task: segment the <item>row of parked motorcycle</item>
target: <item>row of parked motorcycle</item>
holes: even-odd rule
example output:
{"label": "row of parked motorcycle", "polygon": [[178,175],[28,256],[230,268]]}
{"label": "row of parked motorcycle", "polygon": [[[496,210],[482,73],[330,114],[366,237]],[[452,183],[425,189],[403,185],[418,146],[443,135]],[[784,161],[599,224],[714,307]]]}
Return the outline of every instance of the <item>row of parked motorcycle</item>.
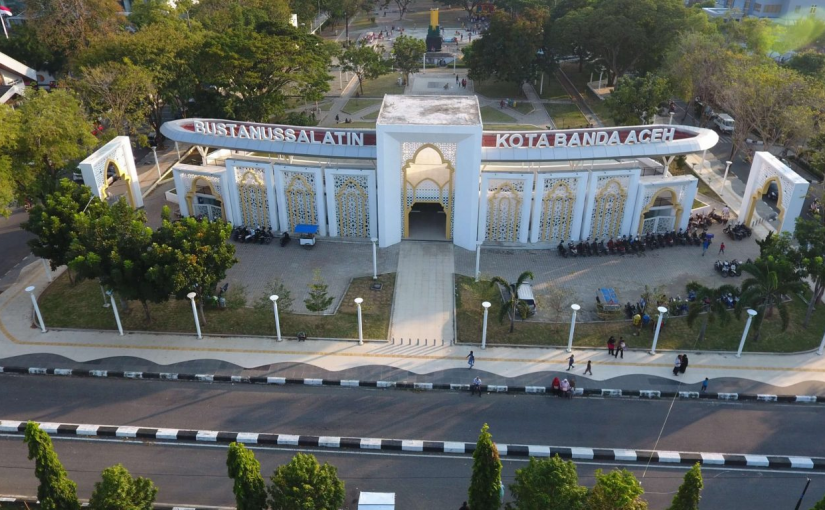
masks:
{"label": "row of parked motorcycle", "polygon": [[741,240],[752,235],[752,229],[748,227],[743,224],[739,223],[740,224],[729,224],[723,229],[723,233],[727,234],[732,240]]}
{"label": "row of parked motorcycle", "polygon": [[[743,265],[743,262],[739,260],[734,259],[732,260],[717,260],[714,265],[715,270],[720,273],[722,277],[729,277],[727,276],[736,277],[741,276],[742,272],[741,266]],[[748,259],[747,263],[751,263],[751,259]]]}
{"label": "row of parked motorcycle", "polygon": [[655,234],[649,233],[644,236],[623,236],[615,241],[612,237],[606,244],[603,240],[597,239],[591,243],[590,239],[576,243],[569,241],[566,246],[563,240],[557,246],[558,254],[565,258],[582,256],[623,255],[631,253],[636,254],[643,253],[648,250],[654,250],[659,248],[690,245],[701,246],[707,234],[704,230],[701,234],[696,230],[690,233],[681,229],[677,232],[675,231]]}
{"label": "row of parked motorcycle", "polygon": [[233,240],[242,244],[270,244],[273,239],[279,238],[281,247],[286,246],[291,239],[288,232],[284,232],[279,236],[275,235],[272,231],[271,227],[266,228],[260,226],[253,228],[242,225],[234,228],[232,234]]}
{"label": "row of parked motorcycle", "polygon": [[[687,314],[689,310],[690,304],[697,301],[697,293],[691,289],[685,299],[680,296],[671,297],[667,302],[668,312],[671,316],[678,316]],[[642,316],[644,322],[648,322],[650,319],[646,312],[647,308],[645,302],[642,298],[638,303],[626,303],[624,310],[627,319],[631,319],[638,314]],[[729,309],[734,309],[739,298],[731,293],[726,293],[717,299]],[[707,296],[704,300],[705,307],[711,304],[711,300]],[[742,265],[740,260],[737,265]],[[644,320],[647,315],[647,321]]]}

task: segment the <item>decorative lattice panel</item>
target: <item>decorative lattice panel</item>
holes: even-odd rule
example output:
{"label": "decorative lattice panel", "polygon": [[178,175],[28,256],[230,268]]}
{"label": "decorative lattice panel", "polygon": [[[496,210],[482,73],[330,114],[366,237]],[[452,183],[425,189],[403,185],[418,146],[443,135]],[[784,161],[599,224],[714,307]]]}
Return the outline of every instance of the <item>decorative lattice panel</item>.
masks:
{"label": "decorative lattice panel", "polygon": [[261,168],[253,167],[235,167],[235,176],[237,185],[243,224],[249,226],[271,227],[268,201],[264,173]]}
{"label": "decorative lattice panel", "polygon": [[644,220],[641,235],[653,234],[656,230],[657,218],[649,218]]}
{"label": "decorative lattice panel", "polygon": [[542,206],[539,226],[540,230],[540,241],[562,241],[570,238],[576,198],[576,194],[579,178],[569,178],[545,179],[542,191]]}
{"label": "decorative lattice panel", "polygon": [[370,214],[369,209],[369,181],[366,175],[333,175],[335,195],[335,201],[338,235],[342,237],[369,237]]}
{"label": "decorative lattice panel", "polygon": [[657,229],[657,233],[661,233],[663,234],[674,230],[675,220],[675,216],[658,216]]}
{"label": "decorative lattice panel", "polygon": [[283,172],[284,186],[284,191],[286,202],[287,217],[290,231],[294,230],[295,226],[299,224],[318,224],[315,184],[315,175],[311,173],[301,172],[288,172]]}
{"label": "decorative lattice panel", "polygon": [[185,172],[180,172],[179,177],[184,186],[184,189],[191,191],[194,183],[199,180],[202,182],[208,182],[217,194],[217,198],[223,199],[222,187],[219,176],[207,175]]}
{"label": "decorative lattice panel", "polygon": [[598,186],[592,213],[592,221],[590,233],[590,239],[602,239],[619,236],[627,199],[627,183],[630,177],[622,176],[616,177],[599,177],[597,182]]}
{"label": "decorative lattice panel", "polygon": [[486,239],[491,241],[514,242],[518,241],[521,225],[521,211],[525,184],[523,180],[512,180],[508,181],[497,179],[488,180],[487,197]]}
{"label": "decorative lattice panel", "polygon": [[433,143],[411,142],[402,142],[402,161],[407,162],[412,160],[418,150],[425,146],[432,146],[436,148],[440,151],[444,161],[449,162],[454,168],[456,163],[456,158],[457,144],[453,143]]}

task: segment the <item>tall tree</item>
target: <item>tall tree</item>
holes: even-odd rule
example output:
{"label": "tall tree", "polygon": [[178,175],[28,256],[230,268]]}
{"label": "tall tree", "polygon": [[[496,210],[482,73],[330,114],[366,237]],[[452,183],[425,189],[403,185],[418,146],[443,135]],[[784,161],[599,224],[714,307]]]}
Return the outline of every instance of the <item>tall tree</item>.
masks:
{"label": "tall tree", "polygon": [[89,509],[94,510],[152,510],[158,490],[150,479],[141,477],[133,478],[127,469],[120,464],[104,469],[101,482],[96,482],[94,490],[89,501]]}
{"label": "tall tree", "polygon": [[[468,17],[472,16],[477,13],[477,8],[483,4],[488,3],[493,3],[492,1],[486,0],[459,0],[457,5],[467,12]],[[441,4],[446,4],[449,8],[457,2],[450,0],[435,0]]]}
{"label": "tall tree", "polygon": [[17,143],[17,137],[20,121],[17,111],[7,104],[0,104],[0,216],[7,217],[12,213],[11,208],[15,201],[16,189],[15,176],[14,176],[12,156]]}
{"label": "tall tree", "polygon": [[552,31],[555,36],[552,43],[560,55],[572,54],[578,58],[579,72],[583,72],[585,63],[590,54],[588,46],[593,36],[591,32],[593,7],[589,5],[584,5],[579,8],[570,10],[564,15],[553,22]]}
{"label": "tall tree", "polygon": [[52,52],[66,56],[70,61],[79,53],[89,46],[93,39],[112,34],[118,29],[122,19],[119,15],[120,7],[115,0],[32,0],[27,2],[27,14],[36,27],[39,39],[49,46]]}
{"label": "tall tree", "polygon": [[384,49],[382,45],[374,48],[365,44],[356,44],[345,49],[339,60],[343,65],[342,70],[354,73],[358,80],[360,93],[363,95],[363,81],[375,79],[382,75],[387,74],[391,71],[390,63],[383,58]]}
{"label": "tall tree", "polygon": [[397,37],[393,43],[392,54],[394,61],[394,65],[403,73],[405,85],[409,83],[409,74],[416,73],[420,70],[423,55],[426,51],[426,45],[424,41],[420,39],[402,35]]}
{"label": "tall tree", "polygon": [[692,327],[700,314],[704,314],[704,316],[697,341],[697,343],[703,342],[708,325],[711,320],[718,320],[723,325],[727,324],[730,319],[731,313],[722,302],[721,298],[727,294],[738,295],[738,289],[731,285],[723,285],[717,288],[712,288],[706,287],[694,281],[687,284],[687,290],[695,292],[696,298],[690,305],[688,309],[687,320],[688,327]]}
{"label": "tall tree", "polygon": [[660,104],[667,101],[671,96],[671,90],[670,83],[665,79],[652,73],[633,78],[625,77],[619,79],[614,90],[605,101],[605,107],[610,111],[613,121],[618,125],[637,125],[642,121],[646,124],[651,123]]}
{"label": "tall tree", "polygon": [[36,25],[27,23],[14,27],[14,37],[0,39],[0,51],[36,70],[45,70],[53,74],[62,71],[66,63],[64,55],[51,49],[38,33]]}
{"label": "tall tree", "polygon": [[698,510],[703,486],[703,482],[700,464],[698,462],[685,474],[683,483],[679,488],[668,510]]}
{"label": "tall tree", "polygon": [[473,456],[473,464],[471,481],[468,491],[468,499],[470,508],[474,510],[499,510],[501,503],[500,493],[502,484],[501,479],[501,472],[502,466],[497,448],[493,441],[486,422],[482,427]]}
{"label": "tall tree", "polygon": [[35,460],[35,475],[39,481],[37,493],[39,503],[41,510],[80,510],[81,505],[77,497],[77,485],[69,479],[66,471],[60,462],[54,450],[52,442],[48,434],[40,429],[38,423],[28,422],[25,430],[24,441],[28,447],[28,460]]}
{"label": "tall tree", "polygon": [[499,321],[503,321],[505,316],[509,316],[510,320],[510,333],[514,332],[514,327],[515,319],[517,314],[525,319],[528,313],[527,304],[518,297],[518,290],[521,285],[535,278],[531,271],[524,271],[519,276],[515,282],[508,282],[504,278],[497,276],[492,278],[490,283],[491,287],[497,285],[507,290],[507,300],[501,305],[499,316]]}
{"label": "tall tree", "polygon": [[825,226],[821,217],[811,220],[800,217],[796,221],[796,226],[794,232],[794,238],[798,241],[803,273],[813,284],[812,296],[808,304],[804,321],[804,327],[808,326],[813,313],[825,293]]}
{"label": "tall tree", "polygon": [[249,450],[241,443],[232,442],[229,446],[226,463],[229,477],[233,480],[233,492],[235,496],[237,510],[267,510],[267,498],[265,482],[261,472],[260,464],[255,457],[253,452]]}
{"label": "tall tree", "polygon": [[22,203],[28,200],[37,201],[42,199],[57,188],[58,179],[71,163],[84,158],[98,142],[91,132],[92,128],[79,102],[66,90],[59,89],[48,92],[41,90],[29,94],[18,108],[20,123],[17,133],[17,142],[13,155],[13,172],[18,202]]}
{"label": "tall tree", "polygon": [[210,31],[219,34],[234,30],[253,30],[259,25],[269,23],[285,25],[289,22],[291,12],[289,4],[286,0],[240,0],[233,2],[228,2],[220,0],[201,0],[192,9],[192,17]]}
{"label": "tall tree", "polygon": [[541,459],[531,457],[527,466],[516,471],[514,483],[508,487],[515,500],[513,510],[583,510],[587,494],[587,488],[579,485],[576,467],[572,461],[564,461],[556,454],[553,458]]}
{"label": "tall tree", "polygon": [[754,341],[758,341],[764,319],[772,317],[774,308],[779,310],[783,331],[787,329],[790,321],[790,311],[783,298],[802,291],[804,284],[800,279],[800,274],[789,260],[769,255],[764,258],[758,258],[755,262],[743,264],[742,270],[752,276],[743,281],[741,288],[741,294],[735,309],[738,318],[744,309],[751,308],[757,311],[758,315],[753,318],[754,336]]}
{"label": "tall tree", "polygon": [[276,469],[271,478],[271,484],[268,489],[269,497],[269,504],[272,510],[338,510],[343,505],[346,494],[344,483],[338,478],[336,468],[328,463],[320,465],[315,457],[310,454],[297,453],[289,463]]}
{"label": "tall tree", "polygon": [[587,505],[587,510],[644,510],[648,508],[647,502],[642,499],[644,491],[635,476],[629,471],[625,469],[620,470],[615,469],[606,474],[600,469],[595,472],[596,484],[588,494]]}
{"label": "tall tree", "polygon": [[392,3],[397,7],[399,14],[399,20],[402,20],[404,16],[409,9],[409,7],[415,0],[383,0],[383,8],[387,7]]}

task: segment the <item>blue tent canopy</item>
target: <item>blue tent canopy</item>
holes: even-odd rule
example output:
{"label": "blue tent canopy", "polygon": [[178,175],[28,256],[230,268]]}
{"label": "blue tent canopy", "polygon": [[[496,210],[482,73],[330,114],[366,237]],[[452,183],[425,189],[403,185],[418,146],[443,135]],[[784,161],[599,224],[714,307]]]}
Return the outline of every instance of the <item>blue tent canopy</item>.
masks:
{"label": "blue tent canopy", "polygon": [[318,225],[310,224],[299,224],[295,226],[294,232],[298,234],[317,234],[319,229]]}

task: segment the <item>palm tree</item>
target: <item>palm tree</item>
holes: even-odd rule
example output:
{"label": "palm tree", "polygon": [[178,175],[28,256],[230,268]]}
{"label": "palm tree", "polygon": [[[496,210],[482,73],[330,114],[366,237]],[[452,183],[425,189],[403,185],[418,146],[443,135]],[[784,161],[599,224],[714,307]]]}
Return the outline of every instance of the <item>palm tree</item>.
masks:
{"label": "palm tree", "polygon": [[800,292],[804,289],[804,285],[799,274],[786,260],[776,260],[773,256],[769,256],[765,259],[759,258],[756,262],[743,264],[742,270],[752,276],[742,283],[740,298],[734,311],[739,319],[743,310],[750,307],[760,313],[753,319],[755,331],[754,341],[758,341],[761,327],[764,318],[772,317],[774,306],[779,310],[783,332],[787,329],[790,319],[787,303],[783,302],[783,297]]}
{"label": "palm tree", "polygon": [[697,298],[689,305],[687,317],[687,324],[691,328],[700,314],[704,313],[704,319],[696,343],[704,341],[706,330],[709,322],[718,319],[723,326],[728,323],[731,315],[721,298],[729,293],[734,295],[738,295],[738,290],[735,286],[729,285],[723,285],[717,288],[712,288],[706,287],[694,281],[687,284],[687,290],[695,292]]}
{"label": "palm tree", "polygon": [[507,301],[504,302],[500,309],[499,320],[501,323],[506,315],[510,315],[510,333],[514,332],[514,327],[516,312],[523,320],[529,315],[529,309],[526,303],[519,299],[517,290],[520,286],[529,280],[533,280],[535,275],[530,271],[525,271],[519,275],[515,283],[508,283],[504,278],[497,276],[492,278],[491,285],[492,286],[497,284],[508,289]]}

